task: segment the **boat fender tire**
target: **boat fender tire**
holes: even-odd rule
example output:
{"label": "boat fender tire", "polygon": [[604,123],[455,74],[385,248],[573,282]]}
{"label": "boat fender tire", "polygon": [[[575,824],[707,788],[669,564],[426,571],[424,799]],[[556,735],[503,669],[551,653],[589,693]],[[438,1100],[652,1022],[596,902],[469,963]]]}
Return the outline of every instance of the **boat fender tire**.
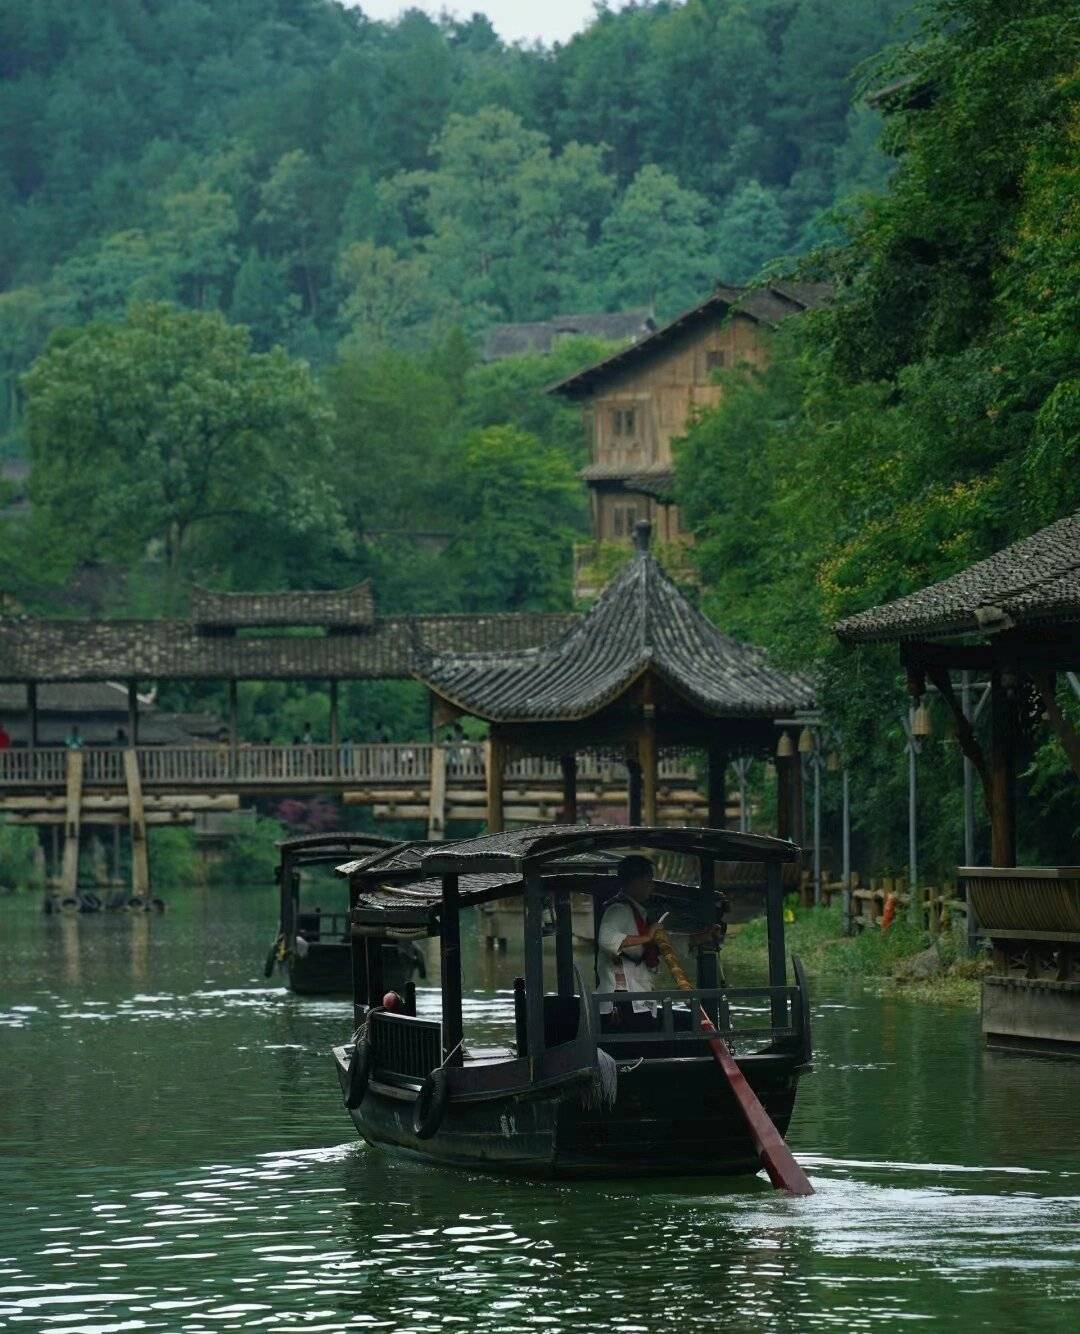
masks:
{"label": "boat fender tire", "polygon": [[371,1043],[365,1031],[356,1040],[348,1068],[348,1075],[344,1101],[347,1108],[351,1111],[359,1107],[364,1097],[371,1073]]}
{"label": "boat fender tire", "polygon": [[429,1073],[420,1087],[413,1109],[413,1130],[415,1135],[422,1140],[432,1137],[440,1127],[446,1110],[449,1092],[446,1071],[441,1067]]}

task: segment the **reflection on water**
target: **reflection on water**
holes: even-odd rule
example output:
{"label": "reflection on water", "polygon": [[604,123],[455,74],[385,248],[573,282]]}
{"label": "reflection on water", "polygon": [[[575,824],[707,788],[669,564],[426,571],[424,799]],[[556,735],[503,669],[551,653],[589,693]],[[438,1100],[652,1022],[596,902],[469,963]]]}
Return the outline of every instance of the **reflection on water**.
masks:
{"label": "reflection on water", "polygon": [[[269,892],[178,896],[166,918],[40,918],[27,899],[0,902],[0,1162],[5,1210],[0,1221],[0,1330],[103,1331],[568,1330],[885,1328],[912,1320],[964,1329],[1072,1329],[1080,1296],[1080,1064],[988,1055],[980,1049],[976,1014],[863,996],[856,988],[819,984],[813,1009],[818,1065],[802,1087],[790,1138],[819,1190],[809,1201],[780,1198],[761,1180],[548,1185],[468,1175],[397,1159],[354,1142],[326,1053],[349,1028],[350,1008],[342,1001],[295,998],[261,980],[261,963],[276,911]],[[466,998],[466,1028],[478,1038],[506,1035],[516,960],[477,954],[478,988]],[[437,1010],[437,992],[426,987],[420,1009]]]}

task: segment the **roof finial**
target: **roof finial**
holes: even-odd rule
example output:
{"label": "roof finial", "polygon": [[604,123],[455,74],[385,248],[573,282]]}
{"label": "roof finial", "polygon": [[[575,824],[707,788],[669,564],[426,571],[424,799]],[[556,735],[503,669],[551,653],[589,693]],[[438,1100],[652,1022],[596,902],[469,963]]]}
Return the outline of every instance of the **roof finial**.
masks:
{"label": "roof finial", "polygon": [[633,541],[635,549],[640,552],[645,552],[649,550],[652,526],[648,520],[639,520],[634,524]]}

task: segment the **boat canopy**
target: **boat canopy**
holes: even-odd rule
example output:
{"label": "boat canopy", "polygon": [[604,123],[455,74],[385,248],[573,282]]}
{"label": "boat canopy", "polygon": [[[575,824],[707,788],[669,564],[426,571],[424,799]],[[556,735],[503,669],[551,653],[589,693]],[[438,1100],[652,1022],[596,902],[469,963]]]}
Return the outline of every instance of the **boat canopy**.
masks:
{"label": "boat canopy", "polygon": [[[614,849],[667,851],[712,862],[718,859],[778,863],[795,859],[798,849],[784,840],[720,830],[606,826],[552,826],[548,825],[449,844],[407,843],[338,868],[338,872],[349,877],[354,895],[354,923],[359,929],[438,933],[439,914],[449,880],[456,909],[524,895],[530,879],[542,880],[545,890],[608,896],[614,887],[619,860]],[[711,903],[719,893],[704,877],[702,885],[657,880],[658,899],[687,910],[704,899]]]}

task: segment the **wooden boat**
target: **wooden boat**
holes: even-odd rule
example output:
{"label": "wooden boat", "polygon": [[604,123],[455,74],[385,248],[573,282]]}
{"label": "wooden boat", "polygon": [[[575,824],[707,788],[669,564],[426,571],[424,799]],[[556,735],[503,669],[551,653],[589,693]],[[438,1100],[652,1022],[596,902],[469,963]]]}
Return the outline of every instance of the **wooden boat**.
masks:
{"label": "wooden boat", "polygon": [[[301,904],[301,869],[319,865],[339,867],[344,858],[359,859],[343,868],[347,871],[360,862],[395,845],[393,840],[378,835],[346,833],[320,833],[293,838],[279,843],[280,860],[277,870],[280,899],[279,932],[266,961],[266,975],[270,977],[275,967],[283,968],[288,988],[301,995],[351,995],[353,990],[347,894],[338,910],[325,911],[320,905]],[[424,957],[412,942],[388,942],[385,968],[389,986],[404,986],[415,970],[424,971]]]}
{"label": "wooden boat", "polygon": [[[793,844],[760,836],[702,829],[546,826],[453,844],[400,845],[370,859],[351,876],[355,1026],[353,1039],[334,1048],[336,1070],[353,1122],[366,1141],[441,1163],[543,1177],[755,1173],[760,1161],[734,1097],[683,1003],[704,1006],[735,1053],[738,1065],[782,1134],[790,1122],[799,1075],[810,1065],[809,994],[801,965],[794,959],[794,986],[785,977],[782,867],[799,855]],[[718,860],[753,860],[766,864],[765,908],[769,931],[767,986],[728,988],[720,978],[715,948],[698,950],[696,989],[641,993],[656,1001],[661,1020],[656,1033],[602,1033],[600,1005],[614,997],[594,991],[574,962],[570,897],[581,892],[604,900],[616,891],[614,851],[678,851],[699,859],[699,884],[657,882],[652,902],[674,930],[695,930],[722,920],[727,901],[712,883],[712,864]],[[476,1047],[463,1032],[460,919],[463,908],[517,897],[522,904],[525,977],[516,981],[514,1047]],[[441,1020],[418,1017],[411,988],[400,1007],[383,1008],[385,977],[376,940],[398,936],[439,936],[442,968]],[[543,936],[554,916],[554,992],[546,989]]]}

